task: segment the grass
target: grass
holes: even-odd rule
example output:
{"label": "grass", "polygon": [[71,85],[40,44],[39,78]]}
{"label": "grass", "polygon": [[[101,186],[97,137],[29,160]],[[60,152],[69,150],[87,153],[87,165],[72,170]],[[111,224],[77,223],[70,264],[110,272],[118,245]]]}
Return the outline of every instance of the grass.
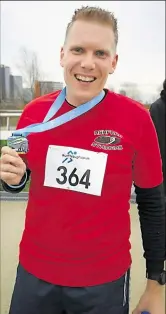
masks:
{"label": "grass", "polygon": [[0,140],[0,149],[4,146],[6,146],[7,142],[6,140]]}
{"label": "grass", "polygon": [[[23,188],[22,192],[28,192],[29,190],[30,180],[29,180],[26,185],[24,189]],[[6,146],[7,145],[7,141],[5,140],[0,140],[0,149],[4,146]],[[3,189],[1,183],[0,185],[0,189],[2,192]]]}
{"label": "grass", "polygon": [[30,180],[29,180],[26,185],[24,189],[23,188],[22,192],[29,192],[29,190]]}

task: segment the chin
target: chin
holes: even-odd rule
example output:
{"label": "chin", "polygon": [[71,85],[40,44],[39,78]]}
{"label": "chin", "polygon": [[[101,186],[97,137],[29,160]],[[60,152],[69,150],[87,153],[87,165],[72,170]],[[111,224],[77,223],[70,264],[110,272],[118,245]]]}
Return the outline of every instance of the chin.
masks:
{"label": "chin", "polygon": [[77,96],[78,98],[82,98],[86,100],[87,99],[88,100],[92,98],[96,95],[94,91],[89,91],[81,90],[77,92]]}

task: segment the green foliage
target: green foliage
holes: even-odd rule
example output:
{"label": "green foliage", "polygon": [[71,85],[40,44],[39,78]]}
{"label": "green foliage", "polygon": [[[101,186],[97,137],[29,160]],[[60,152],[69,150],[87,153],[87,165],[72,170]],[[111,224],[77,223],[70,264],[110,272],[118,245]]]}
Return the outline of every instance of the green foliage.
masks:
{"label": "green foliage", "polygon": [[7,142],[6,140],[0,140],[0,148],[3,148],[1,147],[6,146]]}

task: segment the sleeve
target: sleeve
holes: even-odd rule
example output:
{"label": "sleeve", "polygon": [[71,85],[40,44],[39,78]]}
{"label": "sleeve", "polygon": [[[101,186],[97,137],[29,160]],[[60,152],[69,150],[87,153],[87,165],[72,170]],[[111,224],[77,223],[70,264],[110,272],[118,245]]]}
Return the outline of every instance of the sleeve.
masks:
{"label": "sleeve", "polygon": [[164,268],[164,262],[166,257],[165,236],[166,231],[165,228],[165,218],[166,210],[165,212],[164,191],[162,183],[161,185],[157,186],[153,188],[140,188],[135,186],[136,197],[136,201],[138,205],[138,210],[140,221],[140,225],[141,229],[143,246],[144,252],[144,257],[146,260],[146,269],[149,274],[160,274]]}
{"label": "sleeve", "polygon": [[154,102],[150,107],[149,111],[152,118],[153,117],[154,118],[156,110],[156,107]]}
{"label": "sleeve", "polygon": [[162,162],[159,145],[157,134],[152,120],[148,111],[144,111],[141,120],[141,127],[139,139],[136,145],[135,155],[133,162],[133,180],[135,185],[141,188],[151,188],[160,185],[163,181],[162,166]]}
{"label": "sleeve", "polygon": [[20,185],[9,185],[5,183],[5,182],[1,180],[2,185],[3,189],[7,192],[14,193],[18,193],[22,191],[26,185],[26,184],[29,180],[30,176],[30,171],[31,170],[27,169],[19,184]]}
{"label": "sleeve", "polygon": [[162,168],[164,180],[164,184],[165,196],[166,194],[166,134],[165,129],[166,125],[165,123],[166,117],[166,113],[165,104],[160,98],[160,102],[153,103],[150,108],[150,114],[154,124],[157,133],[160,149],[161,156],[162,160]]}

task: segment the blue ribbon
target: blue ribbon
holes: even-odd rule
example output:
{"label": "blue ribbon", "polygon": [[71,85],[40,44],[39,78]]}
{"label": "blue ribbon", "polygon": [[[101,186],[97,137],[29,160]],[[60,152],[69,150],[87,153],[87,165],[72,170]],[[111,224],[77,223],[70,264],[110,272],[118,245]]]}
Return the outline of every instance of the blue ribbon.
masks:
{"label": "blue ribbon", "polygon": [[66,86],[60,93],[50,108],[42,123],[40,123],[32,124],[24,128],[20,129],[17,130],[12,133],[12,135],[17,136],[21,136],[25,137],[29,135],[31,133],[37,133],[46,131],[55,128],[68,122],[72,120],[85,113],[97,105],[103,98],[105,93],[103,91],[97,96],[91,100],[60,116],[50,121],[49,120],[56,114],[63,104],[65,100],[66,96]]}

